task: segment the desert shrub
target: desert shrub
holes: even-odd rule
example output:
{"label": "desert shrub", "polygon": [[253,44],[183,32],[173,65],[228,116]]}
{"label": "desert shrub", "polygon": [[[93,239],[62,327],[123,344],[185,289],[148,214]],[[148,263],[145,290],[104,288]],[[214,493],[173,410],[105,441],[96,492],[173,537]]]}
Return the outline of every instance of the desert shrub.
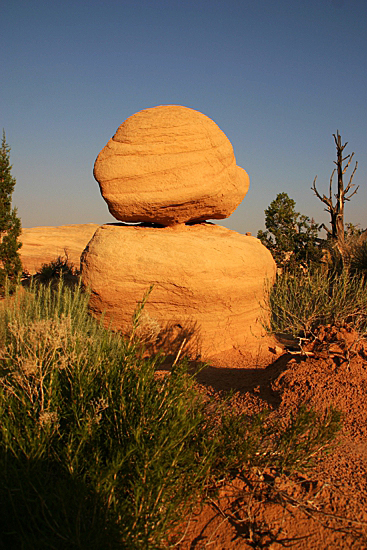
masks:
{"label": "desert shrub", "polygon": [[[6,313],[6,347],[2,355],[1,400],[1,416],[7,417],[0,429],[3,471],[14,489],[9,493],[9,502],[15,502],[25,491],[35,519],[22,528],[24,539],[35,542],[41,523],[43,535],[37,541],[37,548],[66,544],[62,537],[67,537],[68,547],[79,547],[78,536],[93,547],[101,548],[108,525],[120,525],[116,530],[122,548],[147,548],[162,537],[167,521],[172,522],[189,499],[193,498],[204,478],[209,463],[204,448],[200,450],[205,425],[201,403],[193,396],[193,379],[178,370],[163,382],[155,378],[156,358],[143,360],[136,348],[91,319],[86,313],[87,297],[79,291],[71,292],[60,285],[57,293],[49,287],[41,287],[33,293],[21,294]],[[99,510],[96,525],[91,529],[92,517],[82,526],[79,514],[90,506]],[[70,512],[65,507],[76,487],[80,488],[81,502],[75,504]],[[203,458],[194,469],[189,468],[198,452]],[[27,506],[23,504],[7,514],[19,517],[19,511]],[[66,533],[58,530],[59,523],[70,526]],[[47,490],[37,497],[45,477]],[[58,488],[53,494],[53,481],[55,474]],[[116,538],[112,536],[108,544],[115,548]]]}
{"label": "desert shrub", "polygon": [[354,274],[366,275],[367,271],[367,248],[366,233],[360,230],[359,231],[349,232],[346,236],[342,255],[343,257],[344,264],[351,273]]}
{"label": "desert shrub", "polygon": [[359,242],[358,244],[354,246],[350,263],[351,271],[354,273],[361,273],[365,275],[367,274],[367,242],[365,239],[363,242]]}
{"label": "desert shrub", "polygon": [[[153,549],[162,546],[187,509],[221,479],[245,473],[254,466],[260,468],[272,463],[283,471],[306,467],[310,457],[333,438],[338,421],[336,417],[326,422],[301,413],[285,427],[274,424],[265,414],[251,419],[235,415],[223,405],[214,422],[205,402],[196,391],[194,374],[190,374],[186,363],[177,364],[170,374],[156,376],[159,357],[144,359],[138,346],[107,329],[87,314],[88,297],[78,286],[73,292],[61,282],[55,292],[50,286],[35,285],[8,300],[0,317],[4,345],[0,352],[0,473],[0,546],[15,548],[102,548]],[[306,441],[309,445],[300,449],[300,444]]]}
{"label": "desert shrub", "polygon": [[341,274],[345,270],[352,274],[366,275],[367,269],[367,243],[366,239],[367,235],[366,230],[363,230],[358,227],[348,222],[343,242],[341,243],[336,240],[329,238],[325,240],[323,245],[324,249],[324,265],[329,271]]}
{"label": "desert shrub", "polygon": [[45,284],[50,284],[57,286],[61,277],[66,285],[72,286],[78,283],[79,279],[79,271],[69,260],[67,253],[65,253],[65,256],[60,256],[48,263],[43,264],[33,277],[33,280]]}
{"label": "desert shrub", "polygon": [[270,312],[270,322],[267,328],[272,332],[283,332],[298,336],[310,336],[320,325],[328,325],[343,326],[349,323],[362,335],[367,333],[367,292],[365,279],[344,269],[340,274],[336,271],[330,272],[324,269],[310,269],[303,273],[299,271],[285,271],[278,275],[275,284],[268,292],[268,301]]}
{"label": "desert shrub", "polygon": [[270,418],[269,411],[265,410],[251,418],[243,413],[238,415],[230,414],[223,414],[220,429],[217,434],[218,442],[216,449],[215,466],[217,473],[223,476],[224,471],[230,476],[246,479],[252,471],[256,470],[260,473],[269,468],[275,469],[280,473],[291,474],[296,471],[301,472],[312,466],[315,456],[323,449],[324,445],[331,442],[340,429],[341,425],[341,414],[336,410],[332,408],[321,415],[302,405],[297,412],[281,425],[277,424],[276,415]]}

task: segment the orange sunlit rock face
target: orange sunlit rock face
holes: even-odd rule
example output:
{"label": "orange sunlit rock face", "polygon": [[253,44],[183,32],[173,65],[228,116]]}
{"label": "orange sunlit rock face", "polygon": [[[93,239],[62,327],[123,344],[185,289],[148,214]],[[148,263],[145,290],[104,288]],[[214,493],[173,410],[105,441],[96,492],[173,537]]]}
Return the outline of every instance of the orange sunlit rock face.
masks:
{"label": "orange sunlit rock face", "polygon": [[46,227],[23,228],[20,239],[22,246],[19,251],[22,263],[23,270],[33,274],[45,264],[55,261],[60,256],[66,258],[78,269],[80,265],[80,258],[81,254],[96,230],[98,229],[99,225],[90,223],[91,224],[80,224]]}
{"label": "orange sunlit rock face", "polygon": [[182,225],[162,228],[124,225],[116,223],[102,226],[98,229],[83,254],[81,266],[84,284],[92,290],[90,306],[95,315],[100,316],[104,311],[106,321],[126,333],[131,332],[134,309],[152,283],[154,287],[144,308],[140,329],[149,333],[154,329],[154,343],[169,353],[175,353],[186,338],[185,346],[192,354],[208,357],[236,346],[245,346],[248,352],[256,352],[261,345],[264,331],[259,318],[264,300],[265,282],[275,277],[275,264],[270,253],[258,239],[240,234],[217,225],[205,223],[188,226]]}
{"label": "orange sunlit rock face", "polygon": [[152,222],[165,225],[210,219],[226,219],[242,201],[249,187],[249,178],[245,170],[237,165],[232,146],[227,137],[213,121],[202,113],[186,107],[173,105],[166,105],[143,110],[130,117],[122,124],[97,157],[94,168],[94,176],[99,183],[102,195],[106,201],[111,214],[118,220],[128,222]]}

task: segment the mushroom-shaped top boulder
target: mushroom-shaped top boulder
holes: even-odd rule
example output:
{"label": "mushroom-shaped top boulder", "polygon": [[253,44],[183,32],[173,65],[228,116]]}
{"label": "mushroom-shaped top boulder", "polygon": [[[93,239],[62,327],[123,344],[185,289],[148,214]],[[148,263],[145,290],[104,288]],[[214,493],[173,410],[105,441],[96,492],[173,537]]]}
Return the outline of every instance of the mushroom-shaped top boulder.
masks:
{"label": "mushroom-shaped top boulder", "polygon": [[110,212],[116,219],[126,222],[150,222],[166,225],[211,219],[222,219],[228,217],[242,201],[249,187],[249,179],[245,170],[237,166],[232,146],[227,137],[213,121],[202,113],[186,107],[173,105],[166,105],[143,110],[129,117],[118,129],[116,133],[98,155],[94,168],[94,177],[99,183],[102,195],[106,201]]}

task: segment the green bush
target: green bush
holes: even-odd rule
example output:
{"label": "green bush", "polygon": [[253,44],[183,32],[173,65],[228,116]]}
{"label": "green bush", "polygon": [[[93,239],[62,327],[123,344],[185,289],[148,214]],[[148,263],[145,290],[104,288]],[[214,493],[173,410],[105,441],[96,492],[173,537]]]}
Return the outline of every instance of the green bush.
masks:
{"label": "green bush", "polygon": [[[38,548],[61,544],[65,535],[70,548],[81,544],[79,537],[84,537],[83,544],[95,537],[95,547],[99,548],[107,525],[120,525],[115,534],[126,548],[147,548],[162,537],[168,523],[172,523],[186,503],[194,497],[203,481],[209,464],[205,444],[203,407],[193,391],[193,380],[179,369],[162,382],[154,376],[157,359],[143,360],[138,350],[91,319],[86,312],[87,297],[78,290],[74,293],[60,285],[57,292],[41,286],[35,294],[22,295],[5,314],[7,318],[1,385],[0,413],[4,421],[1,426],[2,466],[6,476],[20,478],[11,491],[11,501],[26,491],[28,501],[32,501],[32,520],[22,527],[24,540],[37,541]],[[90,502],[99,509],[98,520],[92,535],[92,517],[82,527],[80,513],[86,511]],[[72,516],[62,503],[64,496],[68,503],[76,486],[80,488],[81,502],[72,506]],[[37,497],[45,475],[49,492]],[[59,533],[59,524],[70,526],[67,532]],[[37,527],[41,523],[43,527],[44,546]],[[53,479],[56,473],[58,491],[53,493]],[[30,470],[36,490],[28,483]],[[116,540],[112,536],[108,545],[115,548]],[[101,516],[99,502],[104,504],[105,513]],[[190,467],[197,455],[195,470]],[[26,470],[25,490],[22,476]],[[9,508],[8,515],[16,513]]]}
{"label": "green bush", "polygon": [[288,196],[287,193],[279,193],[269,206],[265,211],[265,221],[266,231],[259,230],[257,237],[271,252],[278,268],[301,267],[308,266],[314,263],[320,263],[322,256],[322,250],[319,243],[318,234],[320,228],[314,221],[303,215],[295,211],[295,201]]}
{"label": "green bush", "polygon": [[278,425],[274,417],[270,420],[269,411],[265,410],[249,419],[246,415],[223,414],[220,429],[217,434],[218,441],[216,449],[215,468],[218,475],[225,472],[233,478],[238,477],[246,479],[250,471],[256,470],[262,472],[269,468],[275,469],[279,473],[291,474],[296,471],[301,473],[313,464],[314,454],[321,450],[324,443],[332,441],[340,428],[341,414],[332,408],[323,415],[318,415],[314,410],[301,406],[295,415],[291,416],[282,426]]}
{"label": "green bush", "polygon": [[0,547],[26,549],[103,548],[150,549],[162,547],[187,510],[222,479],[243,475],[253,467],[265,467],[270,463],[284,472],[306,467],[312,455],[331,441],[339,424],[338,416],[332,412],[332,419],[315,421],[315,414],[301,412],[287,427],[276,426],[265,413],[253,419],[235,415],[224,405],[217,410],[214,419],[195,387],[195,378],[185,363],[177,364],[170,374],[156,376],[159,358],[144,359],[138,346],[107,329],[87,314],[88,297],[78,287],[74,290],[63,287],[62,280],[56,290],[49,286],[37,285],[6,299],[0,318],[4,345],[0,350],[1,365],[0,376],[0,499]]}
{"label": "green bush", "polygon": [[351,322],[355,329],[362,335],[367,332],[367,292],[365,279],[359,275],[350,274],[349,270],[344,270],[340,273],[319,269],[310,269],[304,272],[296,271],[285,271],[277,276],[276,282],[269,292],[270,323],[268,329],[272,332],[290,333],[294,336],[309,336],[319,327],[323,325],[343,326]]}

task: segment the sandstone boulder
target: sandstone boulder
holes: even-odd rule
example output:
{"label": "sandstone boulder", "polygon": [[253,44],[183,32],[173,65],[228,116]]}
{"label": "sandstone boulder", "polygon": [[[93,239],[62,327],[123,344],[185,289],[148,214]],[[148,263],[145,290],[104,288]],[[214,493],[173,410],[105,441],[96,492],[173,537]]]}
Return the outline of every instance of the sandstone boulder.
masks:
{"label": "sandstone boulder", "polygon": [[163,227],[130,226],[116,223],[101,226],[96,232],[82,255],[81,266],[83,283],[91,289],[90,310],[98,317],[105,311],[107,323],[111,321],[115,328],[129,334],[132,327],[132,316],[137,304],[152,283],[154,286],[141,316],[140,333],[167,353],[175,353],[182,344],[192,354],[206,358],[234,347],[246,347],[246,351],[255,353],[262,347],[264,332],[259,318],[265,314],[260,305],[264,302],[264,291],[266,280],[273,280],[275,273],[275,263],[270,253],[259,240],[209,223]]}
{"label": "sandstone boulder", "polygon": [[186,222],[191,220],[222,219],[228,217],[242,201],[249,187],[249,179],[246,171],[237,166],[232,146],[227,137],[212,120],[200,112],[182,106],[166,105],[143,110],[133,115],[124,122],[97,157],[94,168],[94,175],[100,186],[101,192],[108,205],[109,210],[116,219],[127,222],[153,222],[164,225]]}
{"label": "sandstone boulder", "polygon": [[69,260],[75,267],[79,269],[81,254],[97,229],[100,225],[89,223],[91,224],[82,224],[68,225],[56,227],[45,227],[23,228],[20,239],[22,246],[20,249],[20,256],[24,270],[32,274],[41,268],[42,264],[51,262],[60,256],[65,257],[66,253]]}

